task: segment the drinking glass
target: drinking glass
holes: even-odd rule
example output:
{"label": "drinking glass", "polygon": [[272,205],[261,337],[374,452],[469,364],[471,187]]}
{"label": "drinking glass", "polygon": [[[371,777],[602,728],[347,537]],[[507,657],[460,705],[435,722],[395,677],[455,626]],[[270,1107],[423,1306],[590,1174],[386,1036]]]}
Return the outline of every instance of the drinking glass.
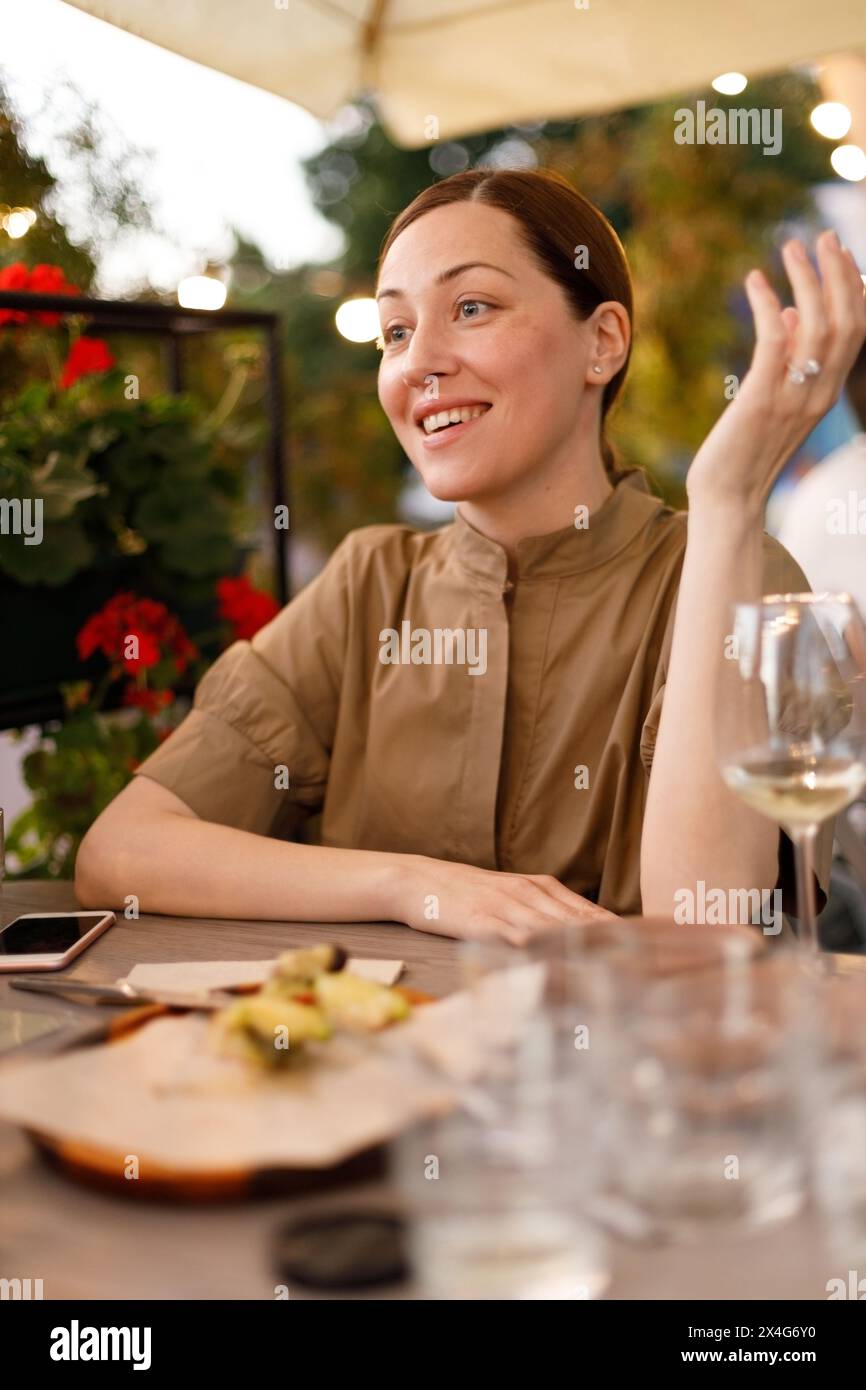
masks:
{"label": "drinking glass", "polygon": [[685,975],[653,985],[633,1012],[610,1071],[618,1124],[611,1166],[612,1188],[656,1236],[674,1240],[706,1236],[708,1231],[743,1231],[790,1217],[800,1209],[806,1192],[801,1077],[811,1038],[809,997],[816,981],[797,952],[774,952],[772,959],[732,961],[723,968]]}
{"label": "drinking glass", "polygon": [[733,643],[728,639],[719,665],[715,712],[718,762],[723,780],[748,806],[781,825],[793,843],[796,863],[797,903],[801,941],[815,954],[819,949],[814,898],[814,846],[819,826],[854,800],[866,785],[866,631],[854,602],[845,594],[784,594],[734,606]]}
{"label": "drinking glass", "polygon": [[425,1296],[439,1299],[578,1300],[600,1296],[609,1280],[603,1234],[585,1217],[584,1204],[594,1177],[591,1146],[577,1133],[570,1108],[560,1102],[560,1081],[551,1018],[545,1002],[545,966],[535,953],[493,944],[472,944],[460,949],[464,983],[471,1002],[467,1041],[477,1064],[460,1093],[458,1109],[402,1136],[395,1147],[399,1179],[409,1204],[412,1257]]}
{"label": "drinking glass", "polygon": [[[548,989],[563,1083],[560,1094],[585,1134],[590,1129],[599,1177],[590,1189],[590,1214],[606,1228],[626,1238],[643,1239],[658,1233],[659,1220],[645,1209],[644,1191],[622,1179],[629,1167],[629,1150],[637,1147],[637,1162],[645,1152],[644,1140],[636,1137],[636,1093],[631,1078],[636,1067],[640,1077],[641,1053],[635,1051],[635,1031],[655,988],[667,981],[703,981],[726,968],[744,968],[766,948],[763,937],[750,928],[737,925],[677,924],[666,918],[630,918],[584,933],[580,928],[549,939],[550,975]],[[655,1170],[649,1175],[652,1183],[662,1181]]]}

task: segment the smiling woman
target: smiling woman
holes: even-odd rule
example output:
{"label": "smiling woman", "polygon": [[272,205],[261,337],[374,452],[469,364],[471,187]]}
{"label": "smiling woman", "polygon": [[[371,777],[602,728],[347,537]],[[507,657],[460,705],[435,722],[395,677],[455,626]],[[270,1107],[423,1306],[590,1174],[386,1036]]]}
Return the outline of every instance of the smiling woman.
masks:
{"label": "smiling woman", "polygon": [[[537,514],[537,530],[560,526],[573,509],[576,477],[597,505],[609,491],[604,472],[615,471],[615,454],[606,434],[606,420],[625,380],[630,353],[632,289],[625,255],[616,233],[600,212],[563,180],[549,174],[476,170],[458,174],[424,191],[393,223],[382,248],[378,297],[382,321],[379,398],[402,445],[434,496],[463,502],[467,520],[482,520],[477,508],[483,496],[486,526],[494,507],[505,540],[523,527],[527,502]],[[451,424],[451,411],[466,405],[482,407],[479,423]],[[546,516],[537,513],[538,498],[547,494]],[[436,419],[435,433],[424,422]]]}
{"label": "smiling woman", "polygon": [[[649,494],[642,473],[618,466],[605,430],[628,366],[633,296],[623,248],[605,217],[556,173],[477,169],[446,179],[421,193],[392,224],[378,266],[382,343],[378,396],[397,437],[433,495],[459,503],[455,522],[429,534],[404,526],[372,526],[347,535],[322,573],[249,642],[238,642],[205,674],[190,714],[92,827],[79,854],[77,888],[83,904],[121,903],[134,893],[142,909],[189,915],[341,921],[385,918],[446,935],[525,941],[535,932],[610,913],[673,914],[685,891],[701,902],[720,890],[739,901],[780,884],[789,909],[789,847],[773,825],[739,803],[716,771],[711,700],[733,600],[809,587],[789,554],[762,532],[763,500],[784,462],[836,397],[866,331],[862,286],[850,257],[825,236],[818,243],[822,280],[790,242],[785,257],[799,309],[784,310],[764,280],[747,279],[758,338],[752,369],[692,463],[687,516]],[[321,811],[320,845],[289,842],[306,817]],[[833,835],[829,825],[816,860],[825,886]],[[818,366],[795,382],[788,360]],[[472,641],[484,663],[455,659]]]}

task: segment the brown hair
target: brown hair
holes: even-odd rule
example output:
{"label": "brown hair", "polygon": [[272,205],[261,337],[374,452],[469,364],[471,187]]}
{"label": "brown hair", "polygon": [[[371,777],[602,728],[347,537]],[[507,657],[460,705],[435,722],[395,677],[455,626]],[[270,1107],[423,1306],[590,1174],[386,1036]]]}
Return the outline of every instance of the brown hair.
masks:
{"label": "brown hair", "polygon": [[[455,174],[424,189],[393,221],[381,246],[378,269],[379,273],[386,254],[400,233],[426,212],[455,202],[480,201],[508,212],[518,224],[520,235],[545,274],[560,286],[578,320],[585,321],[599,304],[610,299],[623,304],[631,321],[633,313],[632,283],[625,253],[617,233],[598,208],[574,188],[560,173],[549,170],[498,170],[479,168]],[[601,412],[600,447],[606,470],[612,474],[617,468],[617,456],[606,435],[606,419],[623,386],[631,353],[631,343],[624,363],[604,388]],[[578,247],[587,247],[587,267],[575,274],[575,255]]]}

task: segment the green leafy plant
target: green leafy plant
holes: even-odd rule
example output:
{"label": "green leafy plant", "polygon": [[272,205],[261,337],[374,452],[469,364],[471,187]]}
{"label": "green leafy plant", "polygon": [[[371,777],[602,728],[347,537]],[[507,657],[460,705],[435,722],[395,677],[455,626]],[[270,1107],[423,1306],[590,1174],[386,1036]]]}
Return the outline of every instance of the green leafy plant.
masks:
{"label": "green leafy plant", "polygon": [[[98,681],[85,680],[63,683],[66,717],[47,728],[36,747],[21,761],[24,779],[33,796],[32,804],[13,821],[6,844],[16,877],[71,878],[80,841],[96,817],[131,778],[137,766],[169,735],[182,716],[182,706],[176,699],[177,684],[186,671],[201,676],[208,663],[177,618],[164,604],[121,591],[88,619],[77,635],[76,644],[81,662],[102,660],[105,667]],[[248,639],[279,611],[275,600],[242,577],[226,577],[216,582],[219,645],[241,638]],[[103,707],[112,690],[119,691],[122,709],[107,713]]]}
{"label": "green leafy plant", "polygon": [[195,582],[227,571],[235,557],[245,478],[212,417],[204,417],[201,406],[192,396],[158,396],[145,400],[125,402],[123,370],[114,367],[100,377],[59,393],[47,382],[33,383],[0,407],[0,493],[7,498],[40,498],[43,506],[43,544],[27,546],[16,535],[0,535],[0,569],[19,583],[61,586],[86,568],[103,565],[115,555],[142,556],[141,567],[166,590],[179,583],[195,591]]}
{"label": "green leafy plant", "polygon": [[31,805],[16,818],[7,837],[7,851],[17,867],[13,877],[71,878],[80,841],[95,818],[129,780],[135,767],[156,748],[161,738],[155,721],[143,713],[127,721],[98,715],[90,707],[69,713],[21,763],[25,782],[34,795]]}
{"label": "green leafy plant", "polygon": [[[138,360],[128,349],[126,367],[119,367],[107,343],[81,332],[81,320],[29,308],[0,310],[0,333],[5,349],[13,341],[37,372],[47,368],[48,380],[31,380],[0,403],[0,631],[8,657],[5,676],[32,696],[61,689],[64,713],[44,726],[39,743],[22,761],[22,773],[34,799],[10,828],[7,842],[13,874],[28,877],[72,877],[77,847],[90,824],[180,719],[181,700],[228,639],[251,636],[279,607],[241,574],[256,515],[248,501],[250,453],[259,443],[262,425],[236,416],[246,382],[261,373],[261,351],[247,341],[234,340],[222,354],[228,373],[222,396],[210,411],[196,394],[140,396],[140,374],[129,369]],[[57,266],[17,263],[0,270],[0,288],[74,294]],[[37,504],[41,523],[39,544],[26,544]],[[7,523],[22,515],[29,508],[27,529]],[[196,642],[187,638],[185,622],[195,626]]]}

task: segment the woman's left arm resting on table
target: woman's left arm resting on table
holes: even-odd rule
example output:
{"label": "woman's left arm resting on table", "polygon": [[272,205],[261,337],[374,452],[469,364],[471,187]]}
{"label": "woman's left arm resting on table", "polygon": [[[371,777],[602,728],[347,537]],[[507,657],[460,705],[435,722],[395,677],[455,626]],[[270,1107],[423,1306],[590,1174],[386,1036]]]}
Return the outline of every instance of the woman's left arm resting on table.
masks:
{"label": "woman's left arm resting on table", "polygon": [[[713,692],[730,618],[731,602],[756,600],[762,593],[762,518],[767,495],[785,463],[837,399],[866,335],[864,288],[855,260],[828,231],[816,243],[820,279],[801,244],[790,240],[783,249],[785,267],[794,292],[795,306],[784,307],[761,272],[751,271],[745,282],[755,323],[756,343],[751,365],[736,394],[696,454],[688,474],[688,535],[677,603],[668,672],[645,809],[641,849],[641,889],[643,912],[672,915],[680,889],[694,892],[699,879],[709,888],[772,889],[778,880],[778,826],[746,807],[725,785],[716,764],[713,723]],[[821,369],[798,383],[788,377],[788,363],[805,364],[812,358]]]}

